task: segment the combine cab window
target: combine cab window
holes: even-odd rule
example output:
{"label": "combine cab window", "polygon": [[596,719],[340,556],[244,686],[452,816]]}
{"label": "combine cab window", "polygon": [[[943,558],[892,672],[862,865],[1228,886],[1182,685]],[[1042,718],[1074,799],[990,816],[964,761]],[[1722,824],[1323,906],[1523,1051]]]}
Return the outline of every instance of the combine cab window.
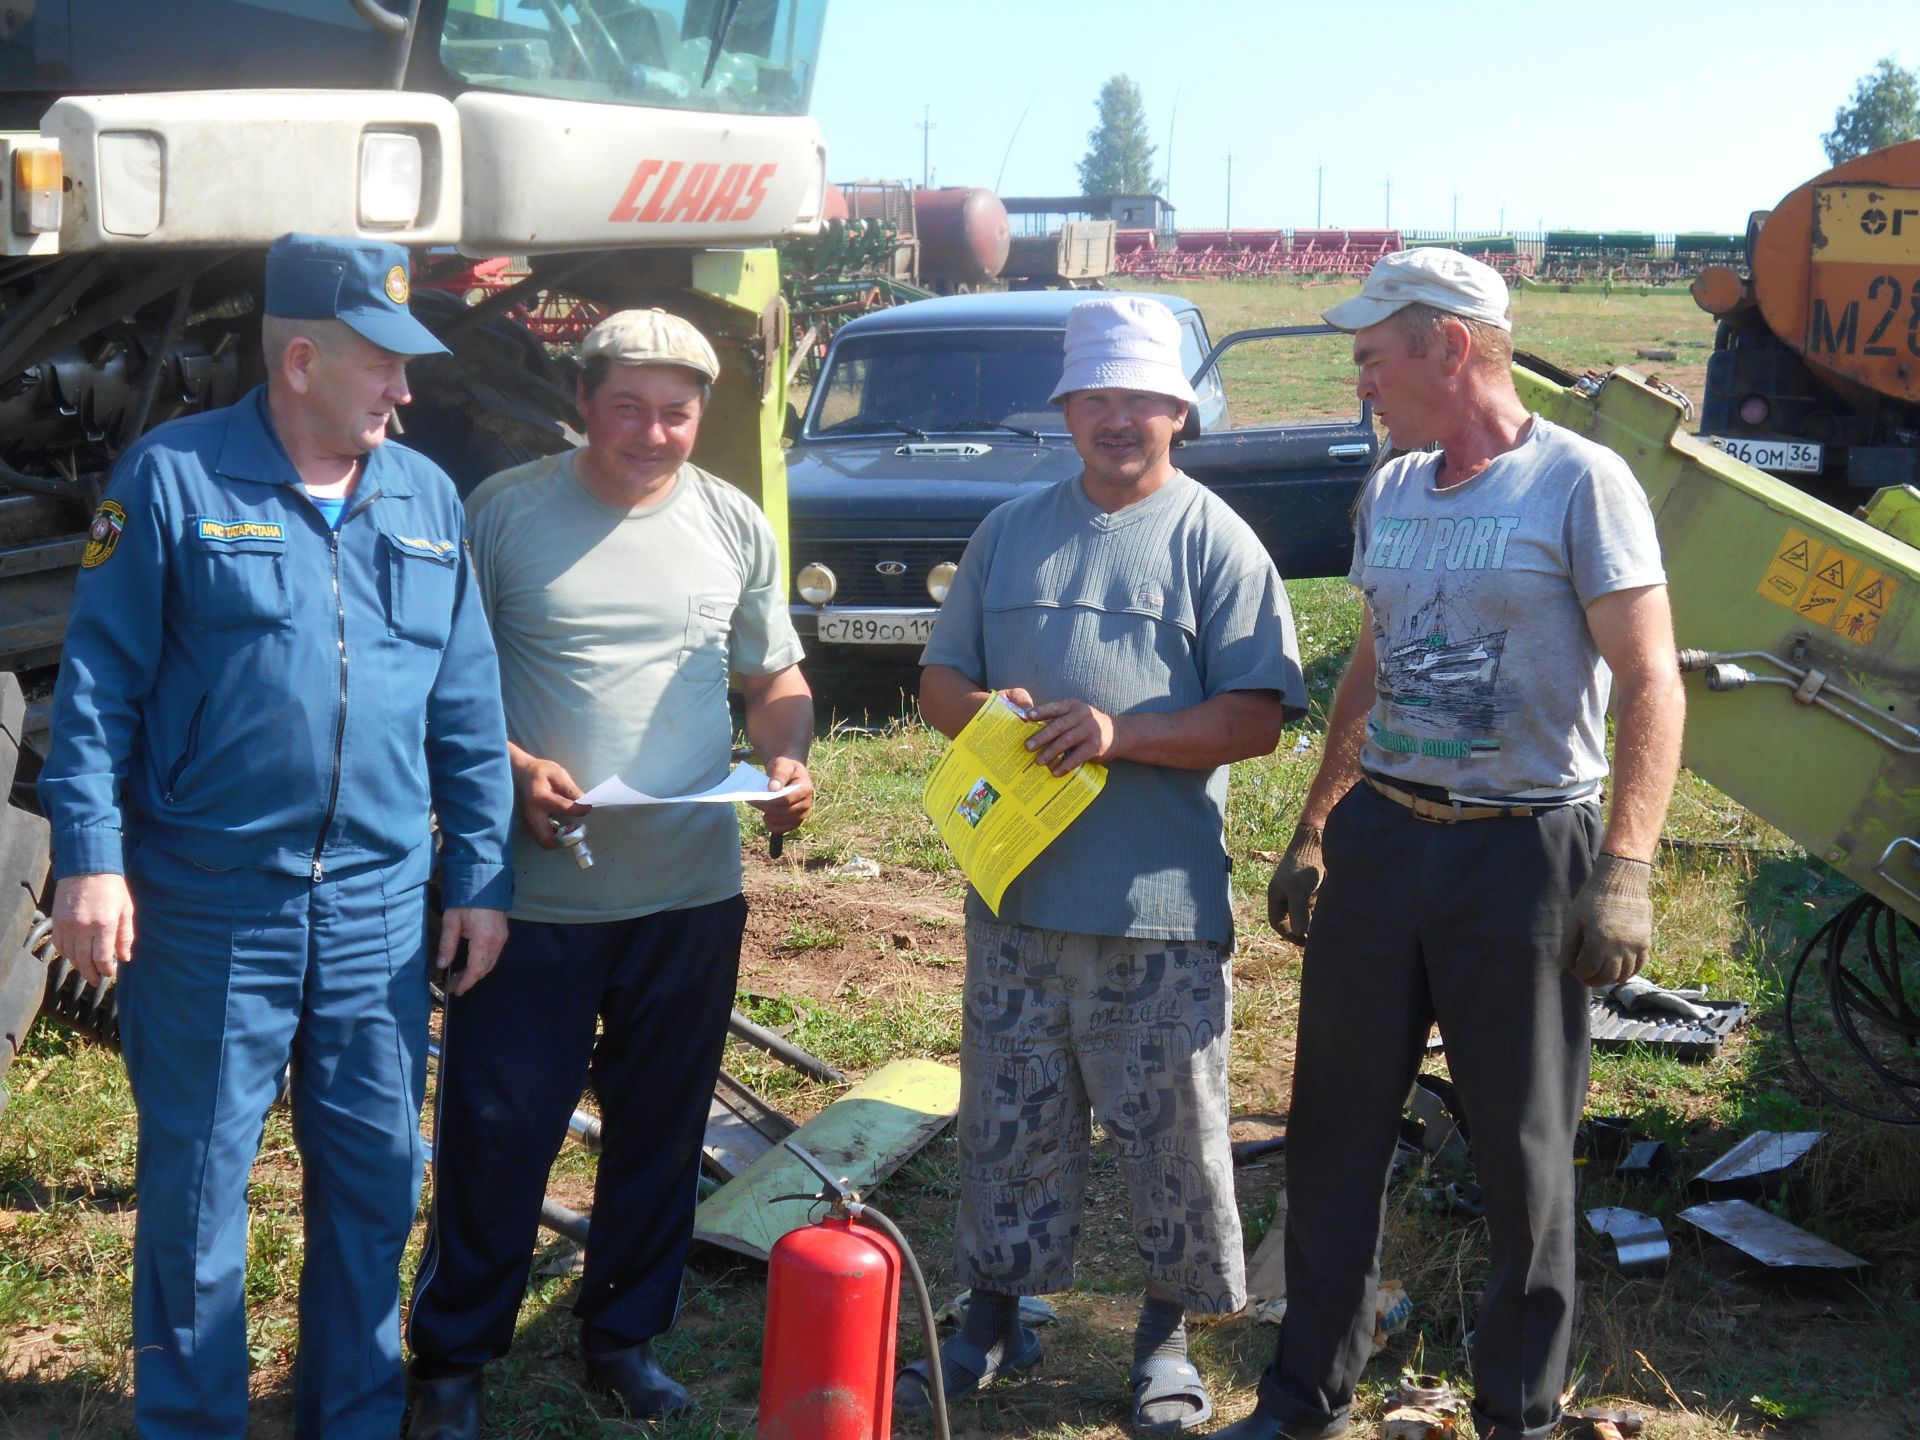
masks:
{"label": "combine cab window", "polygon": [[[290,87],[386,88],[391,82],[394,48],[391,39],[375,33],[345,0],[105,0],[8,0],[0,6],[0,92],[52,95],[75,92],[172,91],[195,89]],[[48,101],[40,100],[32,111],[2,116],[8,125],[35,126]]]}
{"label": "combine cab window", "polygon": [[825,0],[517,0],[450,0],[440,47],[446,68],[474,86],[553,97],[713,112],[805,115],[825,13]]}

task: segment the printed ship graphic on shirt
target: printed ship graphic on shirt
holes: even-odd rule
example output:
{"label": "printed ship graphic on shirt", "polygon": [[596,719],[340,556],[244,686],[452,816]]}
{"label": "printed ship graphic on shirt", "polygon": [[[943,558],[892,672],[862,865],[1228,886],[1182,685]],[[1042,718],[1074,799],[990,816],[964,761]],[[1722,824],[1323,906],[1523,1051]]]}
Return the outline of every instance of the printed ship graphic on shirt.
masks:
{"label": "printed ship graphic on shirt", "polygon": [[1496,702],[1497,680],[1507,638],[1506,630],[1488,631],[1459,639],[1452,638],[1462,627],[1453,621],[1444,591],[1417,612],[1402,633],[1412,636],[1386,649],[1376,677],[1383,697],[1391,705],[1419,712],[1427,723],[1450,729],[1457,727],[1492,728],[1498,724],[1501,709]]}

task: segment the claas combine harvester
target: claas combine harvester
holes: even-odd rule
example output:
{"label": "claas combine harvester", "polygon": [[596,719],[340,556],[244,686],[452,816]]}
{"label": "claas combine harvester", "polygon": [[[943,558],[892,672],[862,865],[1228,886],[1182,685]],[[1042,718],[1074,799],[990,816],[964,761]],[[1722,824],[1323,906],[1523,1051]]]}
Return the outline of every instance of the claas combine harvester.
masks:
{"label": "claas combine harvester", "polygon": [[415,363],[403,439],[441,462],[464,489],[500,467],[562,449],[577,438],[572,361],[542,338],[607,308],[655,304],[689,316],[713,339],[723,367],[695,458],[754,493],[782,532],[786,497],[780,451],[788,331],[771,244],[818,232],[826,188],[826,152],[808,111],[826,0],[43,0],[0,9],[0,781],[11,781],[11,803],[0,814],[0,1072],[43,1004],[96,1030],[111,1030],[111,993],[84,989],[46,943],[47,833],[31,795],[74,579],[92,512],[117,456],[158,422],[233,401],[261,378],[258,330],[265,247],[288,230],[380,238],[413,248],[413,309],[454,351]]}

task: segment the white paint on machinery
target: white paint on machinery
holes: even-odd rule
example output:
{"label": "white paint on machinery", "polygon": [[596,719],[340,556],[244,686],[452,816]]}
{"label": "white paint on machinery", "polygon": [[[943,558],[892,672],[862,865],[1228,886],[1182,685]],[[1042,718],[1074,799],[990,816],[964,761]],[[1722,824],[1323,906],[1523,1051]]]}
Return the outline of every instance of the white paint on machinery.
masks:
{"label": "white paint on machinery", "polygon": [[46,112],[41,131],[61,144],[68,182],[61,232],[62,250],[264,246],[288,230],[383,239],[405,244],[451,244],[459,241],[461,153],[456,110],[444,97],[395,91],[234,90],[61,98]]}

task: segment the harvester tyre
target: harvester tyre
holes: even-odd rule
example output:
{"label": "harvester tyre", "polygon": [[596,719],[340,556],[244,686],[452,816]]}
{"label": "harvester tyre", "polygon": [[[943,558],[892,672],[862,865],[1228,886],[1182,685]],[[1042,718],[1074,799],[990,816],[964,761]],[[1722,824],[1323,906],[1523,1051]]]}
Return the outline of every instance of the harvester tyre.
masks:
{"label": "harvester tyre", "polygon": [[[31,942],[44,923],[39,909],[50,866],[50,828],[43,818],[8,802],[0,802],[0,1078],[10,1066],[42,1006],[47,977],[45,964]],[[24,726],[25,701],[16,676],[0,672],[0,780],[5,782],[0,795],[11,794]],[[0,1112],[5,1112],[5,1089],[0,1086]]]}
{"label": "harvester tyre", "polygon": [[[402,441],[424,453],[446,470],[464,496],[493,473],[576,447],[582,438],[571,367],[553,359],[535,335],[504,315],[477,327],[457,331],[449,342],[453,353],[416,362],[412,368],[414,399],[401,413],[405,429]],[[415,310],[436,331],[457,318],[465,303],[452,296],[424,289],[415,295]]]}

